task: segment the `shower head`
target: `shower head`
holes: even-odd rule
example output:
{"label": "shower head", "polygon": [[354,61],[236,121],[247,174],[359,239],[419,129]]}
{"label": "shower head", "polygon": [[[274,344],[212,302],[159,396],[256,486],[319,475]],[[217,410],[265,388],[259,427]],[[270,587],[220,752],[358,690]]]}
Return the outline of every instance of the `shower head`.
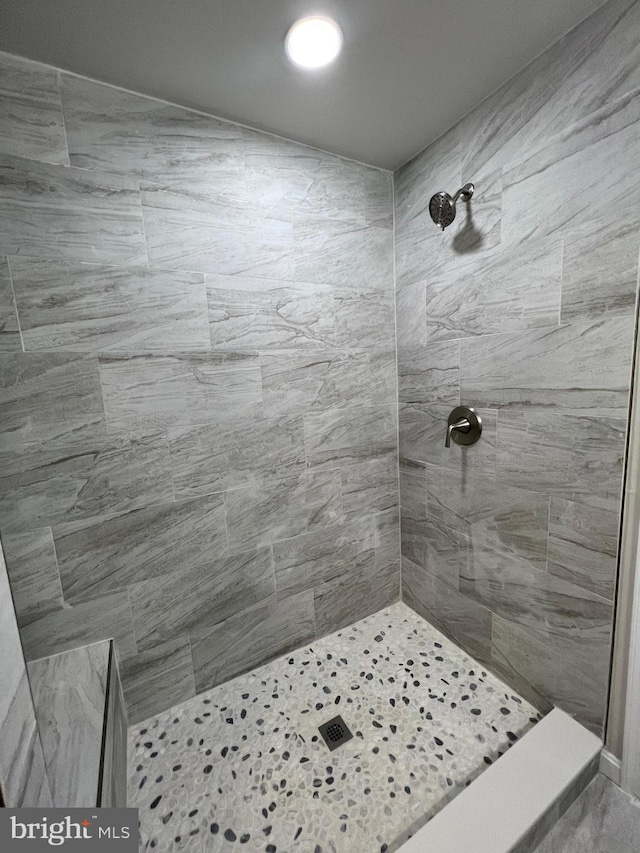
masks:
{"label": "shower head", "polygon": [[446,192],[442,191],[438,192],[431,197],[429,204],[429,212],[432,219],[438,228],[443,231],[447,227],[454,221],[456,214],[456,203],[460,197],[463,201],[468,201],[473,196],[474,188],[473,183],[467,183],[461,189],[457,191],[453,197]]}

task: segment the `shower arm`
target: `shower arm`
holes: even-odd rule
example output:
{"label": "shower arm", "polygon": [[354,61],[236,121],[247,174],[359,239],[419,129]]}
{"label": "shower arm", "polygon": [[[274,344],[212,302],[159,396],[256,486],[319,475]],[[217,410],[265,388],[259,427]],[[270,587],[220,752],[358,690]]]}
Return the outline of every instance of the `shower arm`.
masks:
{"label": "shower arm", "polygon": [[454,194],[453,201],[454,204],[460,199],[465,202],[469,201],[472,198],[474,190],[474,183],[467,183]]}

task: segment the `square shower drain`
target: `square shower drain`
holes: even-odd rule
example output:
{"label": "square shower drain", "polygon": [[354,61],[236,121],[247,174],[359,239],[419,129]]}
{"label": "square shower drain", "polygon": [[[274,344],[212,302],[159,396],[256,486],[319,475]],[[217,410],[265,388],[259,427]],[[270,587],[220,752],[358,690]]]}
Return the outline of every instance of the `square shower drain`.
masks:
{"label": "square shower drain", "polygon": [[351,732],[341,716],[336,716],[327,722],[319,726],[319,731],[330,751],[334,750],[345,743],[353,737]]}

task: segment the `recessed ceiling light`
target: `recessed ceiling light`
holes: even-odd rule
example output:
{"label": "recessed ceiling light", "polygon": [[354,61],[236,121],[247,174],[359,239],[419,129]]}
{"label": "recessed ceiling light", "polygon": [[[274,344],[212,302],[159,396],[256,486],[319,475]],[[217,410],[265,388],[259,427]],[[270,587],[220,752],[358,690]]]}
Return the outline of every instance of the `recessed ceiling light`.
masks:
{"label": "recessed ceiling light", "polygon": [[288,58],[295,64],[301,67],[312,69],[322,67],[334,61],[340,52],[343,41],[342,33],[339,26],[332,19],[321,16],[312,16],[298,20],[288,31],[285,42],[285,48]]}

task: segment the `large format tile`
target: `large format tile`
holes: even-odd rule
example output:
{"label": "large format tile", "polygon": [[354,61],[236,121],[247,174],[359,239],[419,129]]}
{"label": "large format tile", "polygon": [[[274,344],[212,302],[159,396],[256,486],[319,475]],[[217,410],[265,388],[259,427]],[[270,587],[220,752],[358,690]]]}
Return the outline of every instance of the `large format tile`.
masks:
{"label": "large format tile", "polygon": [[[203,563],[190,567],[183,565],[174,566],[169,573],[131,586],[131,604],[137,646],[140,651],[152,649],[159,643],[187,633],[198,627],[212,626],[245,609],[272,596],[275,590],[273,565],[271,549],[265,548]],[[208,553],[202,551],[200,559]]]}
{"label": "large format tile", "polygon": [[469,547],[469,541],[456,531],[435,522],[430,518],[420,517],[401,509],[401,556],[453,587],[458,588],[461,564],[466,558]]}
{"label": "large format tile", "polygon": [[400,455],[399,462],[399,493],[400,505],[404,514],[408,517],[420,519],[427,519],[427,490],[426,468],[425,464]]}
{"label": "large format tile", "polygon": [[105,718],[105,706],[109,660],[110,643],[98,643],[75,649],[69,654],[56,654],[29,664],[29,675],[53,801],[55,807],[94,807],[98,804],[101,779],[101,751]]}
{"label": "large format tile", "polygon": [[230,549],[232,553],[294,537],[302,533],[331,525],[343,519],[340,470],[302,472],[295,476],[266,478],[261,485],[232,489],[225,493],[226,518]]}
{"label": "large format tile", "polygon": [[[376,192],[377,187],[372,184],[371,170],[357,163],[277,137],[242,129],[247,190],[250,201],[260,206],[270,213],[281,216],[319,216],[362,223],[388,215],[391,206],[388,189],[385,197],[383,186]],[[365,199],[365,179],[366,183],[368,206]]]}
{"label": "large format tile", "polygon": [[[303,415],[289,414],[281,417],[254,419],[232,419],[200,426],[171,428],[168,433],[174,489],[177,496],[188,497],[208,494],[242,486],[259,485],[267,474],[277,472],[284,476],[300,472],[305,466]],[[295,411],[296,407],[292,406],[289,411]]]}
{"label": "large format tile", "polygon": [[290,596],[280,601],[270,601],[232,616],[210,629],[198,629],[191,637],[196,685],[196,689],[200,692],[262,665],[277,657],[313,640],[315,634],[313,593],[309,591]]}
{"label": "large format tile", "polygon": [[553,497],[550,501],[548,570],[551,574],[572,582],[605,598],[613,601],[617,566],[616,560],[619,528],[619,512],[611,512]]}
{"label": "large format tile", "polygon": [[227,192],[211,193],[199,185],[194,188],[175,187],[161,184],[141,183],[142,209],[149,260],[152,266],[227,275],[257,276],[285,280],[294,280],[293,245],[293,230],[290,221],[270,216],[260,209],[247,203],[244,193],[244,184]]}
{"label": "large format tile", "polygon": [[[473,257],[429,278],[426,288],[426,332],[429,340],[445,340],[556,325],[558,321],[562,264],[562,239],[556,235],[508,252],[501,248],[479,261]],[[423,311],[420,303],[415,310]]]}
{"label": "large format tile", "polygon": [[21,634],[26,660],[33,660],[76,648],[80,646],[106,639],[115,638],[120,657],[134,656],[137,651],[131,615],[131,608],[128,591],[108,594],[50,614],[23,627]]}
{"label": "large format tile", "polygon": [[461,592],[482,604],[493,613],[511,622],[549,634],[570,637],[582,636],[607,646],[613,613],[611,603],[586,590],[535,567],[524,560],[473,541],[470,546],[471,554],[461,569],[459,587]]}
{"label": "large format tile", "polygon": [[258,355],[249,353],[215,352],[209,353],[187,352],[159,353],[134,353],[106,355],[99,356],[101,382],[109,433],[151,432],[168,427],[214,422],[224,418],[254,417],[260,414],[262,391]]}
{"label": "large format tile", "polygon": [[488,546],[524,559],[541,568],[546,569],[549,504],[547,497],[539,493],[511,487],[485,477],[464,476],[458,471],[448,471],[428,465],[426,490],[427,500],[427,517],[438,524],[448,527],[468,537],[472,545],[479,544]]}
{"label": "large format tile", "polygon": [[501,675],[518,690],[526,689],[527,684],[542,697],[576,717],[582,723],[601,736],[607,697],[610,652],[608,638],[599,633],[581,632],[570,635],[547,631],[543,625],[538,628],[514,624],[494,615],[492,638],[492,664]]}
{"label": "large format tile", "polygon": [[460,396],[471,405],[512,409],[535,409],[607,417],[625,417],[627,412],[634,327],[633,316],[602,320],[598,319],[552,328],[486,336],[461,342],[460,365]]}
{"label": "large format tile", "polygon": [[86,439],[90,441],[106,435],[106,430],[97,359],[76,354],[60,353],[34,354],[10,353],[0,355],[0,448],[17,451],[29,444],[54,440],[64,442]]}
{"label": "large format tile", "polygon": [[0,352],[11,352],[22,351],[22,343],[16,309],[13,289],[7,258],[0,258]]}
{"label": "large format tile", "polygon": [[366,573],[367,566],[374,563],[375,538],[373,526],[369,518],[349,524],[333,526],[278,542],[273,547],[277,598],[281,598],[311,589],[321,584],[339,579],[343,573],[360,570]]}
{"label": "large format tile", "polygon": [[365,219],[367,223],[393,229],[393,179],[391,174],[378,169],[366,168],[364,181],[365,203]]}
{"label": "large format tile", "polygon": [[191,698],[195,695],[195,687],[190,644],[188,638],[178,637],[167,642],[155,645],[151,650],[142,652],[119,663],[119,668],[129,720],[131,724],[145,719],[153,714]]}
{"label": "large format tile", "polygon": [[226,192],[236,189],[243,181],[243,148],[240,128],[236,125],[136,94],[79,77],[61,74],[61,89],[66,131],[71,165],[86,169],[118,172],[140,179],[176,183],[182,186],[207,187],[212,192]]}
{"label": "large format tile", "polygon": [[109,439],[87,440],[68,445],[64,443],[29,447],[19,454],[0,454],[0,528],[12,533],[123,512],[151,504],[173,500],[170,457],[165,436],[156,434],[135,439]]}
{"label": "large format tile", "polygon": [[346,521],[398,508],[398,471],[397,456],[395,450],[376,458],[341,466],[342,496],[343,511]]}
{"label": "large format tile", "polygon": [[396,327],[398,348],[405,348],[410,349],[422,347],[427,343],[426,293],[427,281],[419,281],[404,287],[396,292]]}
{"label": "large format tile", "polygon": [[295,276],[297,280],[329,284],[343,287],[358,288],[364,291],[377,290],[391,292],[393,285],[393,237],[388,229],[362,225],[328,218],[305,217],[295,220],[294,227]]}
{"label": "large format tile", "polygon": [[0,53],[0,152],[55,164],[69,164],[57,70],[5,53]]}
{"label": "large format tile", "polygon": [[335,330],[333,289],[327,285],[282,282],[265,278],[253,278],[241,276],[206,275],[210,339],[214,348],[243,349],[312,348],[335,342]]}
{"label": "large format tile", "polygon": [[398,398],[401,403],[409,403],[421,406],[437,405],[454,407],[460,404],[460,345],[458,341],[433,341],[429,339],[426,345],[410,348],[399,345],[398,350]]}
{"label": "large format tile", "polygon": [[89,352],[114,349],[176,350],[210,349],[204,276],[197,274],[101,265],[75,264],[17,256],[10,259],[10,264],[25,350],[47,350],[58,349]]}
{"label": "large format tile", "polygon": [[628,795],[604,775],[599,774],[565,813],[539,846],[535,848],[535,853],[611,853],[628,853],[637,847],[637,840],[640,834],[640,808],[637,801]]}
{"label": "large format tile", "polygon": [[366,565],[342,573],[335,579],[314,587],[314,601],[316,636],[321,637],[328,633],[351,624],[354,619],[360,619],[400,600],[400,579],[396,562],[390,563],[383,562],[378,564],[370,560]]}
{"label": "large format tile", "polygon": [[620,501],[626,420],[613,418],[595,418],[543,412],[500,412],[498,420],[497,447],[497,476],[500,481],[605,510],[616,511]]}
{"label": "large format tile", "polygon": [[484,607],[460,593],[448,584],[431,575],[427,570],[402,557],[402,600],[427,620],[464,649],[482,662],[488,662],[491,650],[491,615]]}
{"label": "large format tile", "polygon": [[287,412],[311,412],[315,410],[342,409],[358,405],[367,406],[372,404],[370,360],[365,350],[339,350],[335,348],[301,353],[297,350],[282,350],[261,353],[260,360],[265,415],[281,415]]}
{"label": "large format tile", "polygon": [[24,625],[36,618],[44,612],[57,610],[63,608],[63,599],[53,538],[49,527],[17,534],[2,533],[2,541],[16,614],[19,624]]}
{"label": "large format tile", "polygon": [[625,216],[622,222],[608,217],[589,221],[584,227],[565,232],[562,278],[561,322],[591,318],[600,319],[611,316],[630,316],[634,314],[638,277],[638,260],[640,248],[640,225],[637,218]]}
{"label": "large format tile", "polygon": [[395,349],[396,348],[394,302],[392,290],[387,291],[367,289],[367,282],[363,281],[360,289],[345,287],[334,287],[336,342],[337,346],[347,348],[363,348],[367,350],[372,361],[377,353],[388,355],[389,360],[395,364]]}
{"label": "large format tile", "polygon": [[587,115],[640,84],[638,69],[638,43],[634,36],[639,24],[639,10],[634,0],[615,0],[606,3],[491,95],[465,122],[465,132],[471,136],[465,151],[465,169],[475,171],[483,164],[512,162],[520,158],[521,152],[539,147],[550,136],[565,129],[568,115],[575,116],[575,105],[579,102],[581,114]]}
{"label": "large format tile", "polygon": [[633,210],[640,198],[640,181],[637,177],[640,170],[640,155],[637,144],[638,122],[640,118],[640,88],[615,99],[608,100],[599,110],[584,117],[558,134],[541,149],[504,173],[502,240],[508,245],[547,235],[567,226],[579,225],[591,219],[604,198],[619,198],[620,209]]}
{"label": "large format tile", "polygon": [[371,406],[309,414],[305,415],[305,439],[308,465],[313,468],[332,468],[343,464],[386,454],[394,450],[396,442],[396,422],[394,409],[387,406]]}
{"label": "large format tile", "polygon": [[463,476],[472,473],[494,478],[496,470],[496,432],[497,414],[494,410],[481,408],[477,411],[482,421],[482,433],[479,441],[471,446],[461,446],[452,441],[449,449],[445,445],[448,417],[453,407],[432,404],[419,406],[401,403],[399,411],[399,426],[400,454],[407,458],[449,470],[459,471]]}
{"label": "large format tile", "polygon": [[79,169],[55,166],[0,154],[0,252],[9,255],[25,254],[52,259],[71,260],[99,263],[144,264],[147,260],[144,242],[138,187],[135,181],[127,178]]}
{"label": "large format tile", "polygon": [[227,553],[224,504],[221,494],[191,500],[166,503],[135,510],[110,518],[82,525],[72,523],[53,528],[61,580],[66,601],[82,600],[141,581],[158,577],[176,569],[184,570],[202,563],[204,554],[210,560]]}

